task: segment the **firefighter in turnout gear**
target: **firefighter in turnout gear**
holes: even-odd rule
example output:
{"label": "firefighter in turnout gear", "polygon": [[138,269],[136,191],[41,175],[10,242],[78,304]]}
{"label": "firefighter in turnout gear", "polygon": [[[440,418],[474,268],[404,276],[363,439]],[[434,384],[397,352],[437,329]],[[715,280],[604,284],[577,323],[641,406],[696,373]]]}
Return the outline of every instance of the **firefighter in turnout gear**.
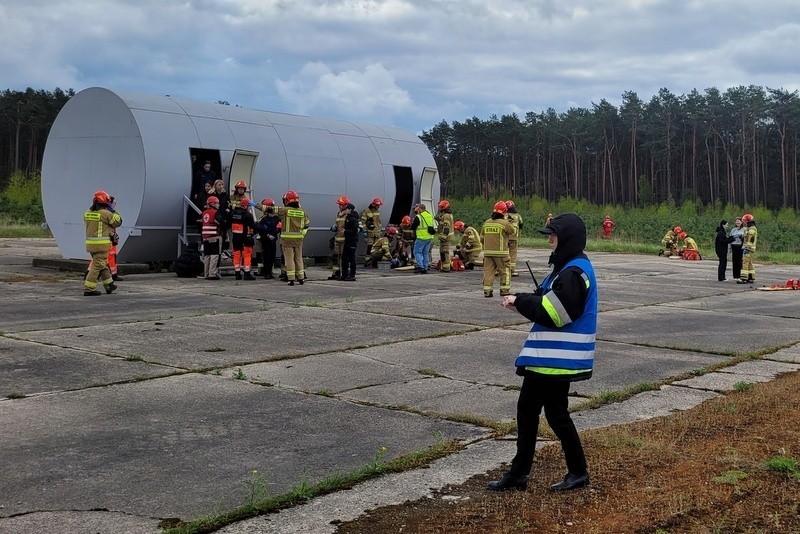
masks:
{"label": "firefighter in turnout gear", "polygon": [[224,212],[219,209],[220,207],[219,199],[213,195],[206,198],[206,208],[201,215],[201,237],[203,241],[203,250],[204,276],[206,280],[218,280],[221,278],[218,272],[222,243],[222,235],[224,224]]}
{"label": "firefighter in turnout gear", "polygon": [[509,237],[509,252],[511,276],[517,276],[519,275],[516,269],[517,257],[518,241],[523,224],[522,218],[517,211],[515,204],[512,200],[505,201],[507,209],[507,218],[514,229],[514,234]]}
{"label": "firefighter in turnout gear", "polygon": [[307,214],[300,206],[300,197],[294,190],[290,190],[285,193],[283,198],[285,206],[277,209],[277,213],[282,219],[281,251],[285,262],[286,274],[289,286],[294,286],[296,281],[303,286],[305,275],[303,257],[303,240],[310,225],[310,219]]}
{"label": "firefighter in turnout gear", "polygon": [[412,264],[414,263],[413,250],[416,237],[416,233],[412,226],[412,221],[410,216],[406,215],[401,219],[400,228],[401,239],[402,239],[408,258],[408,262]]}
{"label": "firefighter in turnout gear", "polygon": [[231,210],[239,206],[241,202],[246,196],[247,184],[242,180],[240,180],[235,183],[233,192],[230,197]]}
{"label": "firefighter in turnout gear", "polygon": [[683,242],[683,247],[680,252],[681,257],[685,260],[702,260],[696,241],[690,237],[684,232],[679,233],[679,237]]}
{"label": "firefighter in turnout gear", "polygon": [[231,223],[233,258],[233,264],[236,280],[256,280],[251,272],[252,252],[254,244],[254,234],[256,230],[255,222],[253,216],[249,210],[250,206],[250,200],[246,197],[242,197],[234,208],[231,215]]}
{"label": "firefighter in turnout gear", "polygon": [[468,225],[461,221],[454,222],[454,229],[462,234],[460,243],[456,248],[456,254],[464,263],[466,269],[473,270],[477,262],[479,262],[482,249],[480,235],[474,227]]}
{"label": "firefighter in turnout gear", "polygon": [[84,214],[84,219],[86,234],[86,239],[85,243],[87,252],[91,255],[91,266],[84,282],[84,296],[97,296],[101,294],[97,289],[98,280],[102,283],[107,294],[111,293],[117,288],[113,281],[112,276],[107,263],[109,250],[112,244],[112,235],[116,235],[115,229],[122,225],[122,219],[112,206],[112,198],[103,190],[99,190],[94,193],[91,207]]}
{"label": "firefighter in turnout gear", "polygon": [[450,239],[453,233],[453,217],[449,201],[445,200],[441,200],[438,204],[439,210],[435,219],[437,223],[437,233],[436,237],[439,244],[440,256],[440,272],[451,272]]}
{"label": "firefighter in turnout gear", "polygon": [[678,225],[672,229],[668,229],[661,241],[662,247],[658,255],[667,257],[676,256],[679,254],[678,249],[678,237],[682,230]]}
{"label": "firefighter in turnout gear", "polygon": [[366,232],[365,242],[366,246],[364,262],[366,267],[371,263],[371,249],[374,242],[380,238],[383,232],[381,219],[380,208],[383,203],[381,198],[375,197],[366,209],[364,209],[360,218],[360,224],[362,231]]}
{"label": "firefighter in turnout gear", "polygon": [[511,281],[510,262],[508,247],[508,240],[515,230],[507,219],[507,208],[505,202],[499,200],[494,206],[491,218],[484,222],[481,231],[483,243],[484,263],[483,289],[485,297],[493,297],[493,285],[495,276],[499,276],[500,292],[502,296],[510,294]]}
{"label": "firefighter in turnout gear", "polygon": [[351,203],[347,196],[340,196],[337,200],[337,204],[339,209],[335,218],[334,223],[331,227],[331,231],[334,232],[333,243],[333,253],[331,258],[332,268],[332,274],[327,278],[330,280],[338,280],[341,276],[341,259],[345,241],[345,222],[348,212],[347,206]]}
{"label": "firefighter in turnout gear", "polygon": [[394,226],[388,226],[383,237],[374,242],[370,250],[370,259],[369,264],[373,267],[377,268],[379,261],[390,261],[392,256],[392,241],[397,231]]}
{"label": "firefighter in turnout gear", "polygon": [[746,226],[747,229],[744,236],[742,248],[743,252],[743,263],[740,278],[737,282],[739,284],[750,283],[754,283],[755,277],[755,270],[753,262],[757,243],[757,232],[756,223],[752,214],[747,213],[742,216],[742,221]]}

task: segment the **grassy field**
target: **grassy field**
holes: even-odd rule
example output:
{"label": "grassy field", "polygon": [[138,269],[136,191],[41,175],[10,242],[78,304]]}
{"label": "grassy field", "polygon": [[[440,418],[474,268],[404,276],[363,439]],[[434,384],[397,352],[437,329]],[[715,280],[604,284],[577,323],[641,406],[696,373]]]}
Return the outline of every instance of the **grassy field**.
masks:
{"label": "grassy field", "polygon": [[43,229],[39,224],[25,224],[7,221],[5,220],[0,220],[0,238],[44,238],[53,237],[49,229]]}

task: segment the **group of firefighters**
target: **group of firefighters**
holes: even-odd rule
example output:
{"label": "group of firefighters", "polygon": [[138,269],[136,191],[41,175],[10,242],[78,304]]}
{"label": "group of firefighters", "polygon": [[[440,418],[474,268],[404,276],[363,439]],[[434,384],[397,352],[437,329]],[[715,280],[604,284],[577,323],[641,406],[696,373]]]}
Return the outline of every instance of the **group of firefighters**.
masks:
{"label": "group of firefighters", "polygon": [[[516,274],[517,245],[523,222],[512,200],[495,202],[491,216],[479,229],[453,217],[449,200],[439,200],[437,215],[433,218],[423,203],[414,206],[414,216],[405,215],[398,226],[390,224],[383,227],[380,209],[384,202],[376,196],[359,216],[348,196],[337,198],[338,211],[331,227],[332,270],[329,280],[354,281],[356,268],[355,251],[361,236],[367,245],[363,263],[365,267],[376,267],[383,262],[392,268],[414,265],[415,273],[427,273],[431,262],[431,245],[436,241],[439,249],[439,260],[436,268],[441,272],[476,268],[482,264],[484,269],[482,287],[485,297],[493,296],[494,279],[499,278],[500,295],[510,294],[511,277]],[[241,180],[235,184],[233,194],[222,200],[214,195],[207,196],[201,218],[201,235],[203,246],[203,277],[209,280],[220,280],[219,269],[221,253],[230,245],[235,278],[239,280],[256,280],[251,271],[256,234],[260,240],[263,256],[263,277],[272,280],[278,242],[281,246],[282,258],[280,279],[292,285],[305,283],[302,242],[310,226],[309,215],[301,208],[298,192],[289,189],[282,197],[283,206],[276,206],[273,198],[264,198],[258,205],[245,196],[246,184]],[[116,230],[122,223],[121,216],[116,212],[114,199],[105,190],[94,192],[91,208],[83,215],[86,228],[86,247],[92,258],[84,284],[84,295],[89,296],[101,295],[96,286],[101,282],[107,294],[116,290]],[[665,232],[659,256],[702,260],[696,241],[678,225]],[[755,272],[752,263],[756,237],[755,221],[750,213],[740,217],[748,230],[743,237],[744,261],[742,276],[752,278]],[[603,237],[610,237],[615,225],[607,215],[603,225]],[[256,209],[264,215],[256,222],[252,208]]]}
{"label": "group of firefighters", "polygon": [[[439,246],[439,261],[436,268],[442,272],[467,269],[484,264],[483,288],[485,296],[491,297],[494,278],[499,277],[501,295],[510,294],[510,277],[516,272],[517,243],[523,223],[513,201],[498,201],[493,207],[492,215],[479,230],[460,220],[454,220],[449,200],[440,200],[435,218],[430,214],[424,204],[416,204],[413,217],[404,215],[398,227],[390,224],[383,228],[380,209],[384,202],[377,196],[358,217],[348,197],[343,196],[336,199],[339,209],[331,227],[332,269],[331,280],[355,281],[355,252],[359,236],[363,236],[366,246],[364,267],[376,267],[383,261],[394,267],[413,266],[416,273],[428,273],[433,240]],[[283,206],[276,206],[273,199],[267,197],[257,204],[245,197],[246,183],[239,181],[228,199],[212,194],[208,196],[200,218],[203,249],[203,278],[218,281],[221,254],[230,245],[235,278],[239,280],[255,280],[252,270],[255,235],[259,237],[263,254],[263,277],[272,280],[278,242],[282,248],[281,278],[291,286],[305,282],[302,243],[310,225],[310,218],[301,206],[299,194],[291,189],[282,196]],[[114,199],[103,189],[93,194],[92,207],[84,214],[86,233],[86,247],[92,259],[84,283],[84,295],[99,296],[98,283],[110,294],[116,289],[115,274],[110,270],[109,261],[115,260],[116,230],[123,222],[115,208]],[[256,209],[264,215],[256,222],[252,208]],[[457,232],[461,237],[451,252]]]}
{"label": "group of firefighters", "polygon": [[696,242],[693,238],[689,237],[687,233],[679,226],[668,229],[661,242],[662,248],[657,255],[668,257],[680,257],[686,260],[698,260],[702,259]]}

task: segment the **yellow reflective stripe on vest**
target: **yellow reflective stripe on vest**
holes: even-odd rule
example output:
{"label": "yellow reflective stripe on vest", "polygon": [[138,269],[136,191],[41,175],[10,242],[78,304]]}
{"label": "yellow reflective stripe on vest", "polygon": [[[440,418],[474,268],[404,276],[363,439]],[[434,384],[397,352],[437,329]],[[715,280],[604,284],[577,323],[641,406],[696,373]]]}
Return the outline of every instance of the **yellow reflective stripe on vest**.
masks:
{"label": "yellow reflective stripe on vest", "polygon": [[528,366],[524,368],[529,371],[535,372],[540,374],[551,375],[561,375],[559,376],[567,375],[571,375],[583,373],[587,373],[587,370],[575,370],[561,369],[541,367],[536,367]]}

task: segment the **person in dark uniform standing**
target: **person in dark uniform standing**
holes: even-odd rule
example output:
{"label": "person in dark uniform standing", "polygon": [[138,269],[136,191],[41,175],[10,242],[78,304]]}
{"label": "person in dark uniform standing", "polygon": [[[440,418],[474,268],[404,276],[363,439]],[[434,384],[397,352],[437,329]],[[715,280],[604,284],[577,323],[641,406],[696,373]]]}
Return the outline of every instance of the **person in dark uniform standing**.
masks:
{"label": "person in dark uniform standing", "polygon": [[358,244],[360,220],[355,207],[351,202],[346,205],[346,212],[344,222],[344,242],[342,250],[341,263],[341,281],[356,281],[356,251]]}
{"label": "person in dark uniform standing", "polygon": [[264,213],[257,226],[259,236],[261,244],[263,257],[263,267],[262,274],[265,279],[274,279],[273,270],[275,263],[278,239],[280,235],[280,227],[281,219],[275,213],[275,204],[272,198],[267,197],[262,200],[260,206]]}
{"label": "person in dark uniform standing", "polygon": [[723,218],[716,229],[715,246],[715,251],[718,257],[718,281],[726,281],[727,257],[728,248],[729,244],[733,242],[735,238],[727,236],[727,230],[728,224]]}
{"label": "person in dark uniform standing", "polygon": [[502,305],[508,309],[514,309],[532,321],[531,331],[515,361],[517,373],[524,378],[517,405],[518,435],[516,453],[509,470],[498,480],[488,483],[489,491],[526,490],[534,456],[540,415],[543,408],[548,423],[560,441],[565,457],[568,471],[563,480],[550,486],[553,491],[573,490],[589,484],[589,473],[580,438],[568,411],[568,395],[571,382],[588,379],[592,376],[596,339],[598,292],[594,269],[583,251],[586,244],[586,227],[581,218],[573,213],[565,213],[553,218],[540,232],[547,235],[552,252],[548,262],[554,268],[534,292],[505,296]]}

